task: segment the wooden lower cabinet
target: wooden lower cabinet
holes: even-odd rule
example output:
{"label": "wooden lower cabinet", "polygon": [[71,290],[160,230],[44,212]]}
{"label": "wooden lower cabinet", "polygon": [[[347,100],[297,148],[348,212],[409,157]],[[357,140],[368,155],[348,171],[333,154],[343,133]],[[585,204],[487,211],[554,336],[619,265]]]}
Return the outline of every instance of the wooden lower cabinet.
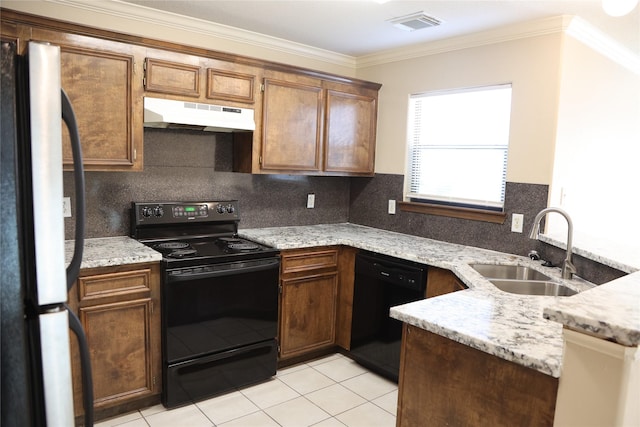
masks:
{"label": "wooden lower cabinet", "polygon": [[338,279],[338,248],[314,248],[312,249],[282,251],[279,338],[280,348],[279,355],[281,360],[304,355],[315,351],[335,346],[335,334]]}
{"label": "wooden lower cabinet", "polygon": [[[83,270],[69,295],[70,307],[78,315],[86,335],[89,348],[92,369],[95,416],[99,419],[148,405],[155,400],[159,401],[161,386],[160,309],[159,292],[159,267],[157,263]],[[71,335],[72,342],[74,389],[74,403],[77,418],[83,414],[81,395],[81,380],[75,336]]]}
{"label": "wooden lower cabinet", "polygon": [[556,399],[558,388],[558,379],[456,342],[408,324],[404,324],[401,357],[397,419],[397,427],[458,426],[553,426]]}
{"label": "wooden lower cabinet", "polygon": [[449,270],[435,267],[428,267],[426,298],[434,297],[461,290],[466,289],[466,286],[458,279],[456,275]]}

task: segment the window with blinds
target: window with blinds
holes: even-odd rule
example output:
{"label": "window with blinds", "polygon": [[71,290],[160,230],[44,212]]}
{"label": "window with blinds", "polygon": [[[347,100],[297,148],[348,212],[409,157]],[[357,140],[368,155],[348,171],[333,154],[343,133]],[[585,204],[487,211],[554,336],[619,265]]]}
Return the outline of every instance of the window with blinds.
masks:
{"label": "window with blinds", "polygon": [[511,84],[416,94],[410,96],[408,126],[408,153],[407,172],[405,176],[405,201],[420,202],[502,211],[504,205],[511,107]]}

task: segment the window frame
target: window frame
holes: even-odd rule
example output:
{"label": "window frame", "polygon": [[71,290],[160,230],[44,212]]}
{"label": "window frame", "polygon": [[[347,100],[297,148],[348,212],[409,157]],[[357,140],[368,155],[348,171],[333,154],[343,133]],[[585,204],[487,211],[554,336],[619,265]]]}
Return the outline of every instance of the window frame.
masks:
{"label": "window frame", "polygon": [[[405,176],[403,190],[403,201],[399,203],[399,209],[403,211],[429,214],[497,223],[504,223],[506,216],[506,174],[510,141],[509,137],[511,124],[512,95],[510,99],[510,113],[507,134],[506,149],[504,162],[501,203],[500,207],[472,203],[470,204],[463,202],[461,197],[453,198],[448,202],[445,198],[434,194],[433,200],[411,197],[412,176],[414,161],[412,154],[413,147],[411,139],[412,135],[411,127],[415,125],[414,117],[411,116],[411,105],[412,99],[420,97],[437,96],[449,93],[454,94],[509,88],[512,94],[513,83],[503,83],[432,91],[410,94],[408,100],[406,154]],[[489,145],[478,145],[478,147],[488,147]],[[496,144],[497,148],[504,144]],[[431,144],[436,148],[438,144]],[[451,147],[457,147],[453,143]]]}

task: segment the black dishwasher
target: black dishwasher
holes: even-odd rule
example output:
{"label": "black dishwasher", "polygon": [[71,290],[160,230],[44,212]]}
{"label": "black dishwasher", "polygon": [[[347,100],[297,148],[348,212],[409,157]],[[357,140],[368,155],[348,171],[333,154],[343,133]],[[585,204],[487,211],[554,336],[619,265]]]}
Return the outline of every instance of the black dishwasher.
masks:
{"label": "black dishwasher", "polygon": [[377,373],[397,382],[399,370],[402,322],[389,317],[390,307],[425,298],[427,266],[417,263],[370,252],[362,251],[356,255],[350,357],[360,364]]}

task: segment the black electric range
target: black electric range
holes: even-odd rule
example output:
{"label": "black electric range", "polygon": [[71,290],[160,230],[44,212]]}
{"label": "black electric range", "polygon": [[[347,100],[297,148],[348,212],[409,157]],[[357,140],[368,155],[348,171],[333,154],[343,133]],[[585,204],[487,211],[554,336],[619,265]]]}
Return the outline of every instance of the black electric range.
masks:
{"label": "black electric range", "polygon": [[277,310],[278,306],[279,250],[238,236],[238,224],[240,220],[239,201],[225,201],[144,203],[134,201],[131,208],[131,236],[162,254],[161,276],[163,386],[162,401],[165,406],[172,407],[183,405],[267,379],[275,374],[277,359]]}

